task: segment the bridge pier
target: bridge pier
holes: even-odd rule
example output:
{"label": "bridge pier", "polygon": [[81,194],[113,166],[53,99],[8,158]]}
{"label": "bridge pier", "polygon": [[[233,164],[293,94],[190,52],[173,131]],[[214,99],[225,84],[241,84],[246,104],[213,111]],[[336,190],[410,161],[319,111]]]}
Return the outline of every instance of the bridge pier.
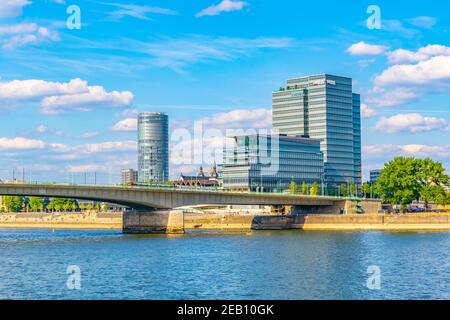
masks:
{"label": "bridge pier", "polygon": [[180,234],[184,233],[184,212],[180,210],[160,210],[156,211],[137,211],[125,212],[123,216],[123,233],[128,234]]}

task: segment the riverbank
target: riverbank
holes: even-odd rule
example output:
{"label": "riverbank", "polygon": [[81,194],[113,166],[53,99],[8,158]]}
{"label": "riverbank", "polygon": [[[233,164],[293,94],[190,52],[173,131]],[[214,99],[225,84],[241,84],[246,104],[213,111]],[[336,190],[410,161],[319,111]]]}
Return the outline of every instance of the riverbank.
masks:
{"label": "riverbank", "polygon": [[87,211],[80,213],[74,213],[70,212],[66,213],[10,213],[0,214],[0,228],[43,229],[110,229],[121,230],[123,223],[123,214],[114,212],[110,213],[104,213],[93,211]]}
{"label": "riverbank", "polygon": [[[185,231],[199,230],[208,231],[244,232],[254,230],[340,230],[344,231],[355,230],[381,230],[392,231],[437,230],[450,230],[450,212],[446,213],[415,213],[390,215],[378,214],[352,214],[340,215],[332,214],[286,215],[282,216],[276,215],[257,215],[184,213],[186,214],[178,216],[182,219],[177,224],[183,226]],[[0,215],[0,228],[37,229],[105,229],[122,230],[124,226],[124,213],[101,213],[93,211],[87,211],[82,213],[12,213]],[[148,219],[154,222],[151,213]],[[168,226],[171,220],[166,218]]]}
{"label": "riverbank", "polygon": [[399,214],[395,215],[373,214],[325,215],[313,214],[307,215],[285,216],[266,215],[264,216],[232,216],[210,215],[198,215],[186,214],[184,219],[185,223],[185,229],[190,230],[223,230],[227,231],[256,230],[325,230],[401,230],[405,231],[412,230],[450,230],[450,213],[416,213],[414,214]]}

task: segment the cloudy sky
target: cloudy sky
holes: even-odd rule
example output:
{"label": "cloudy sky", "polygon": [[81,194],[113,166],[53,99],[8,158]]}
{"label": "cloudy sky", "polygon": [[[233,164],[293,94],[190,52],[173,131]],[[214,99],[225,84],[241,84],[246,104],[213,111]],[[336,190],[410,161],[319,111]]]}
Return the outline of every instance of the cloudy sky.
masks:
{"label": "cloudy sky", "polygon": [[[66,1],[62,0],[0,0],[0,179],[20,178],[24,172],[27,179],[83,182],[85,175],[91,183],[95,173],[99,182],[116,182],[121,167],[136,167],[136,111],[163,111],[170,115],[172,133],[179,129],[192,130],[195,122],[201,120],[205,128],[220,130],[270,127],[271,92],[292,77],[326,72],[353,77],[355,90],[363,95],[363,167],[365,173],[397,155],[430,156],[445,163],[450,169],[450,21],[448,1],[376,1],[381,10],[381,29],[367,28],[369,1],[283,1],[223,0],[135,0],[131,1],[91,0]],[[197,164],[174,155],[171,176],[191,172]],[[81,30],[67,27],[68,7],[74,3],[81,9]],[[216,144],[218,139],[208,137],[203,140]]]}

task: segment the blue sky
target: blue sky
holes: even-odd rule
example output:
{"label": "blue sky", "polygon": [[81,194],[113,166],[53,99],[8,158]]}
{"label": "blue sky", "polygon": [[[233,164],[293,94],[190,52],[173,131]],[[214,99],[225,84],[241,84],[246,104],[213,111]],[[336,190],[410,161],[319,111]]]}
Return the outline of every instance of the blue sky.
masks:
{"label": "blue sky", "polygon": [[[355,91],[361,93],[364,105],[363,132],[363,165],[365,173],[397,155],[431,156],[450,167],[450,93],[450,22],[448,1],[376,1],[267,1],[237,0],[155,1],[143,0],[123,1],[1,0],[0,10],[0,179],[11,179],[13,169],[19,177],[24,166],[26,178],[82,182],[86,171],[89,180],[95,171],[102,182],[116,181],[121,167],[136,167],[134,119],[137,111],[161,111],[169,113],[172,129],[183,128],[191,129],[194,121],[202,120],[205,127],[223,130],[230,128],[257,128],[270,126],[271,92],[292,77],[326,72],[353,77]],[[81,29],[68,30],[66,9],[74,3],[81,9]],[[368,6],[375,4],[381,9],[381,29],[369,29],[366,23]],[[193,171],[198,163],[172,162],[172,176]]]}

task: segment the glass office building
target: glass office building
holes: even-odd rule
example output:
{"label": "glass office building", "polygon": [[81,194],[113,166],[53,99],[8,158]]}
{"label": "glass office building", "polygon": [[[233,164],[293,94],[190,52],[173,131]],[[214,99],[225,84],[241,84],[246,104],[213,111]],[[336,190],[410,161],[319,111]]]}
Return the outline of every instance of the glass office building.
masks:
{"label": "glass office building", "polygon": [[381,175],[381,169],[377,169],[375,170],[371,170],[370,173],[370,182],[371,184],[375,184],[379,181],[378,180]]}
{"label": "glass office building", "polygon": [[168,117],[165,113],[161,113],[146,112],[138,114],[138,176],[139,182],[145,183],[150,182],[160,182],[167,181],[169,176],[169,140]]}
{"label": "glass office building", "polygon": [[305,182],[311,185],[315,182],[321,185],[323,177],[323,155],[320,149],[320,141],[315,139],[274,135],[247,135],[233,137],[234,142],[233,146],[225,146],[224,151],[224,159],[222,169],[223,188],[228,189],[262,192],[279,192],[287,189],[293,180],[299,185]]}
{"label": "glass office building", "polygon": [[272,94],[273,127],[281,133],[291,136],[303,136],[321,140],[321,150],[324,154],[325,176],[325,181],[328,187],[336,187],[343,183],[347,184],[352,183],[361,184],[361,135],[360,112],[360,95],[353,93],[351,78],[325,74],[303,77],[287,80],[287,85]]}

